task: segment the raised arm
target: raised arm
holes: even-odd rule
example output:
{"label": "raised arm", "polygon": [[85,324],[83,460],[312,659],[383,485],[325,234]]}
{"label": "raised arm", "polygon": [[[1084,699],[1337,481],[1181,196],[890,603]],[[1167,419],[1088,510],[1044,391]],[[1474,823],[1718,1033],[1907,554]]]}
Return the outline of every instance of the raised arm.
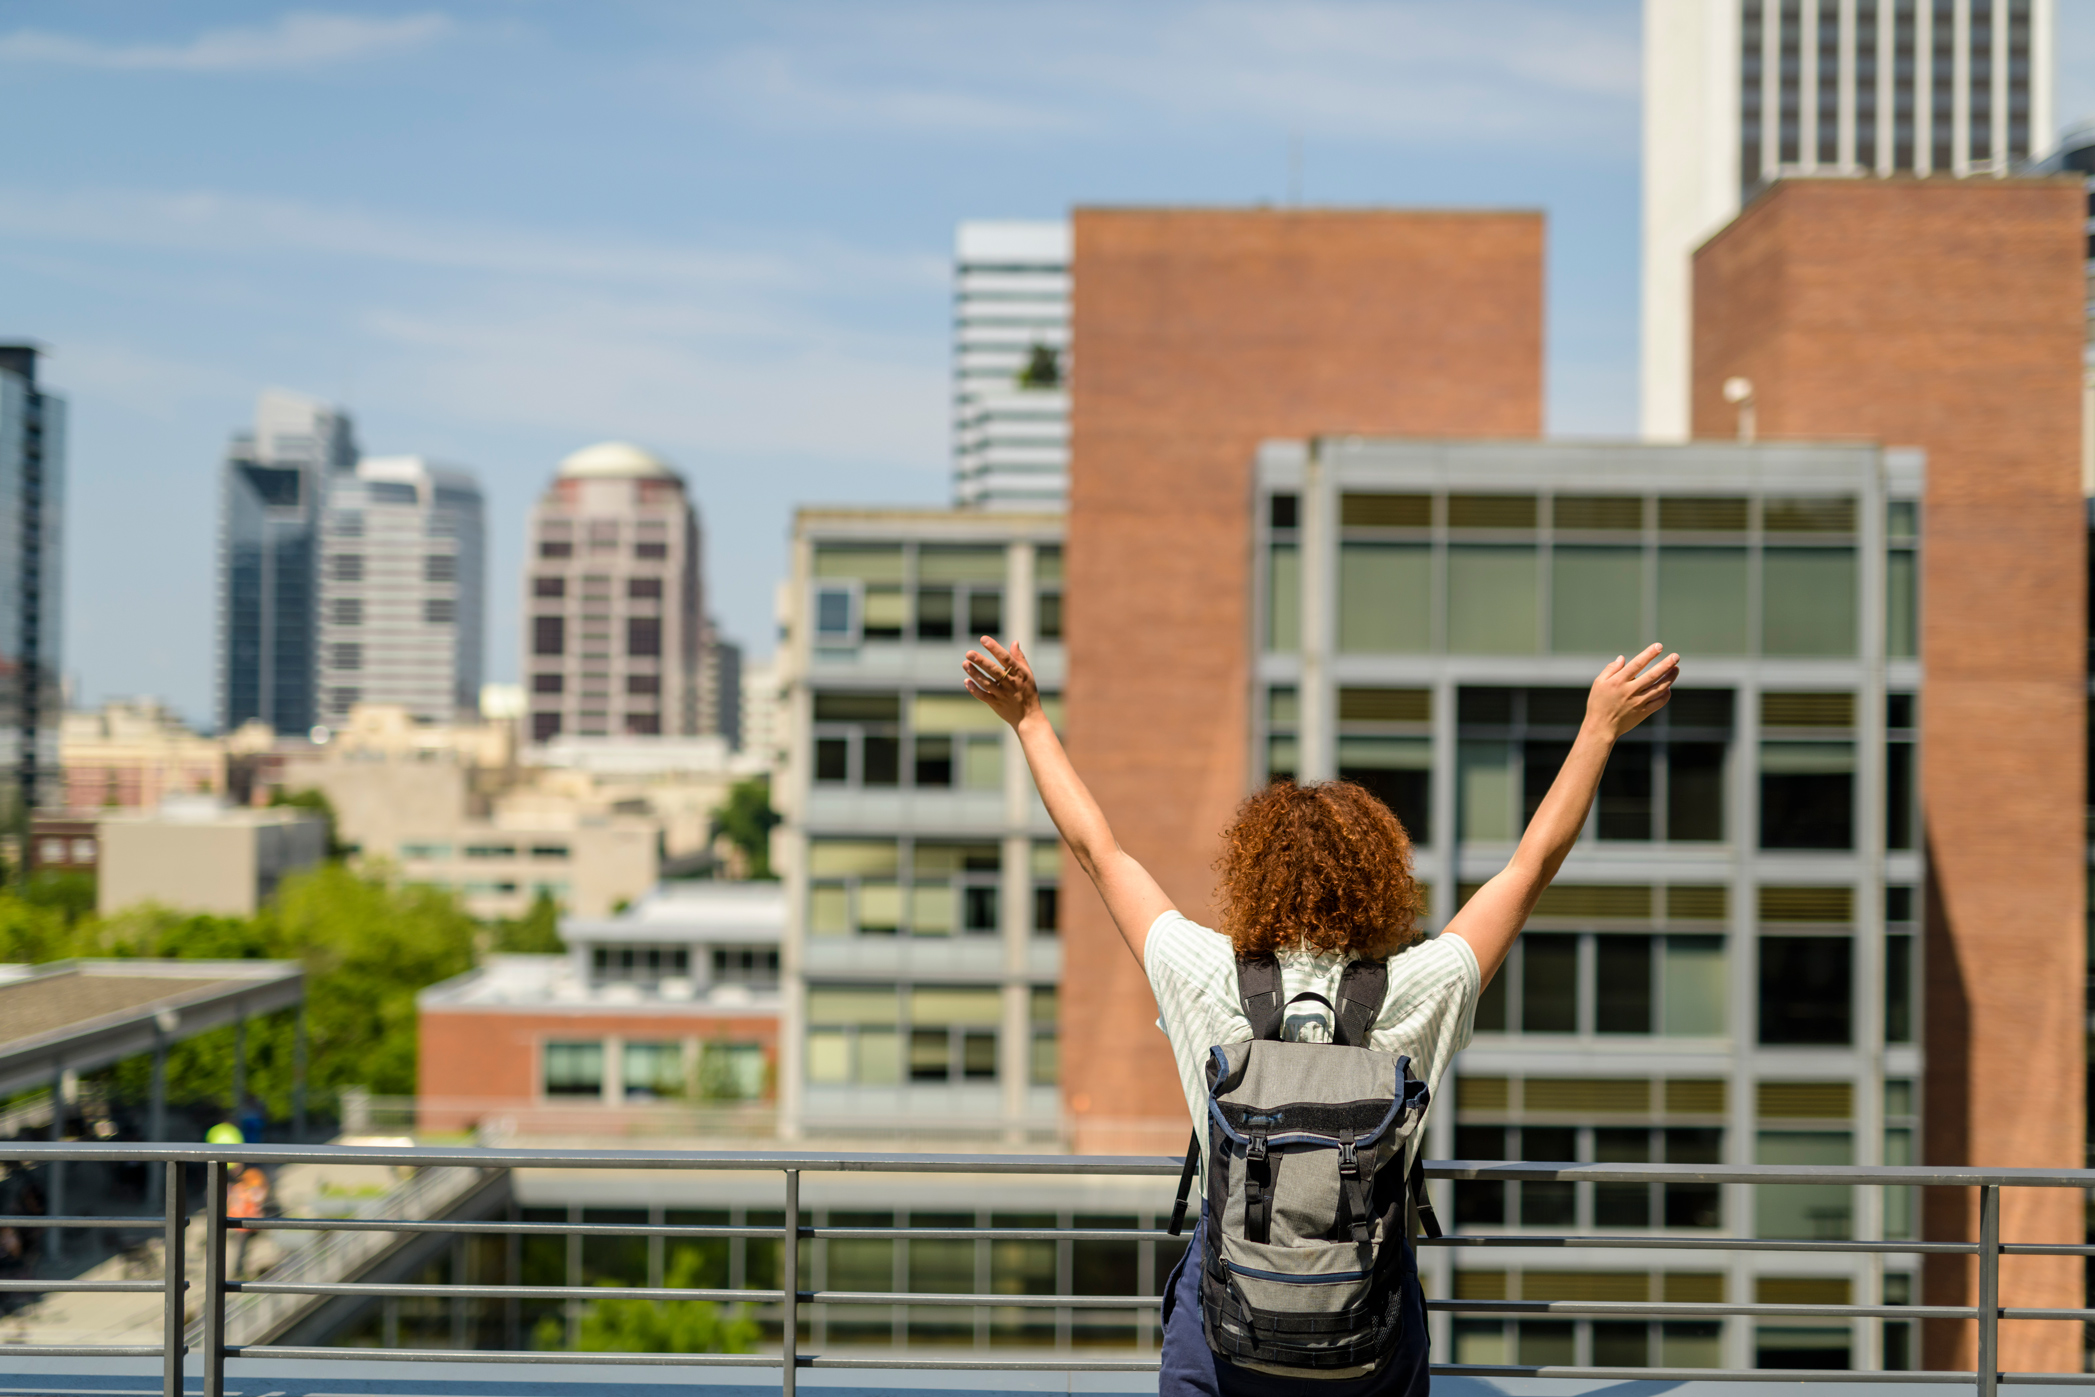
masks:
{"label": "raised arm", "polygon": [[1544,888],[1549,885],[1581,831],[1609,755],[1618,739],[1666,704],[1679,671],[1677,653],[1655,663],[1662,647],[1654,643],[1631,659],[1618,658],[1604,669],[1591,686],[1585,719],[1569,755],[1523,834],[1509,865],[1472,896],[1445,928],[1471,944],[1486,984],[1499,969]]}
{"label": "raised arm", "polygon": [[1130,950],[1141,961],[1149,926],[1173,905],[1146,870],[1119,847],[1100,807],[1079,777],[1042,709],[1036,681],[1020,646],[1007,649],[986,635],[981,642],[988,655],[970,649],[963,663],[967,689],[1016,730],[1036,786],[1057,829],[1100,894]]}

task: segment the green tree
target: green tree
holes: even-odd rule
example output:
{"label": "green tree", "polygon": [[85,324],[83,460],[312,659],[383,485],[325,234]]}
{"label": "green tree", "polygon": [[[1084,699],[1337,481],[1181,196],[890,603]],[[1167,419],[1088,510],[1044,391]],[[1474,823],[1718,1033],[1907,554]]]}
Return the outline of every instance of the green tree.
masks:
{"label": "green tree", "polygon": [[1055,349],[1045,344],[1034,344],[1030,350],[1027,363],[1017,376],[1018,387],[1032,389],[1052,389],[1060,386],[1062,379],[1060,361]]}
{"label": "green tree", "polygon": [[70,927],[94,912],[97,898],[97,883],[94,873],[79,870],[43,869],[32,872],[21,888],[21,899],[31,905],[58,911]]}
{"label": "green tree", "polygon": [[540,891],[523,917],[498,921],[494,929],[492,950],[506,954],[555,954],[565,949],[558,932],[559,905],[549,893]]}
{"label": "green tree", "polygon": [[[661,1301],[612,1298],[586,1302],[579,1325],[578,1351],[634,1353],[746,1353],[753,1350],[760,1331],[744,1306],[723,1307],[707,1301]],[[698,1286],[700,1260],[695,1253],[686,1252],[673,1261],[666,1282],[670,1288],[692,1288]],[[533,1347],[544,1351],[565,1348],[565,1326],[559,1318],[547,1315],[533,1330]]]}
{"label": "green tree", "polygon": [[320,815],[326,823],[327,859],[343,859],[349,851],[347,846],[339,843],[337,837],[338,821],[331,802],[324,792],[317,789],[308,789],[292,792],[278,790],[272,793],[269,803],[272,808],[285,807],[306,810]]}
{"label": "green tree", "polygon": [[769,803],[769,777],[760,775],[743,780],[729,788],[724,803],[712,813],[712,824],[716,835],[724,835],[745,855],[750,879],[775,879],[769,860],[769,834],[782,819]]}

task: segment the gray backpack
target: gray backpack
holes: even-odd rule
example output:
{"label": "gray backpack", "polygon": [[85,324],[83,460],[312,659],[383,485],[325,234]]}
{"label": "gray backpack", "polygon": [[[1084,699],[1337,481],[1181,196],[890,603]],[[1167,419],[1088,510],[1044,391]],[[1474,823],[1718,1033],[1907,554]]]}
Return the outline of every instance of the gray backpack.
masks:
{"label": "gray backpack", "polygon": [[[1417,1159],[1406,1172],[1406,1151],[1420,1129],[1429,1100],[1427,1087],[1412,1074],[1408,1057],[1365,1046],[1387,990],[1387,965],[1381,960],[1354,960],[1343,971],[1337,1007],[1319,995],[1304,995],[1332,1010],[1333,1043],[1283,1042],[1279,964],[1269,959],[1238,961],[1239,989],[1254,1039],[1212,1047],[1208,1065],[1210,1138],[1202,1252],[1185,1263],[1198,1266],[1203,1328],[1210,1348],[1242,1366],[1304,1378],[1350,1378],[1379,1369],[1400,1347],[1407,1307],[1421,1305],[1412,1244],[1414,1217],[1429,1237],[1439,1237]],[[1198,1157],[1198,1134],[1189,1148],[1170,1231],[1180,1233]]]}

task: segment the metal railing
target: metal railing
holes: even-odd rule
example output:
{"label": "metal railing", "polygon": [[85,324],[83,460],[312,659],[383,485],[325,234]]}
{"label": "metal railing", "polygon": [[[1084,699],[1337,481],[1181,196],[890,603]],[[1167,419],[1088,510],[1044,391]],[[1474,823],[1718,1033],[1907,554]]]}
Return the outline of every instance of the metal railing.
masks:
{"label": "metal railing", "polygon": [[[228,1359],[340,1359],[770,1367],[781,1369],[781,1392],[792,1397],[800,1368],[1107,1371],[1154,1371],[1155,1358],[1096,1359],[863,1357],[799,1352],[799,1333],[805,1305],[870,1305],[1159,1311],[1158,1295],[1024,1294],[803,1289],[798,1241],[811,1239],[1070,1240],[1149,1241],[1164,1235],[1151,1229],[828,1227],[800,1223],[804,1173],[1176,1177],[1178,1159],[1119,1156],[465,1149],[318,1146],[290,1148],[12,1143],[0,1146],[0,1159],[26,1164],[82,1160],[157,1163],[166,1171],[163,1280],[0,1280],[0,1292],[157,1292],[163,1296],[163,1340],[157,1345],[6,1345],[5,1354],[28,1357],[160,1357],[167,1397],[182,1394],[185,1354],[200,1358],[205,1397],[223,1397]],[[2095,1188],[2095,1171],[1900,1167],[1572,1165],[1454,1161],[1426,1165],[1432,1179],[1484,1182],[1955,1187],[1979,1190],[1979,1237],[1975,1242],[1650,1236],[1450,1235],[1422,1246],[1950,1255],[1977,1257],[1976,1305],[1884,1305],[1601,1300],[1429,1299],[1428,1310],[1454,1314],[1705,1321],[1718,1318],[1977,1321],[1976,1370],[1896,1371],[1434,1364],[1434,1375],[1559,1377],[1589,1379],[1859,1381],[1974,1385],[1981,1397],[1994,1397],[1999,1384],[2086,1384],[2085,1374],[1999,1371],[1999,1325],[2002,1320],[2095,1321],[2095,1308],[2003,1307],[1998,1296],[2002,1256],[2095,1257],[2095,1245],[2005,1242],[1999,1236],[2003,1188]],[[776,1226],[459,1221],[436,1218],[228,1218],[226,1183],[231,1163],[405,1165],[431,1171],[518,1169],[777,1172],[783,1179],[783,1220]],[[417,1284],[228,1279],[227,1234],[233,1227],[306,1231],[765,1239],[779,1242],[781,1283],[775,1288]],[[780,1353],[719,1354],[314,1347],[232,1342],[227,1325],[237,1296],[347,1297],[527,1301],[651,1300],[759,1303],[779,1307]],[[186,1277],[183,1167],[200,1165],[206,1174],[202,1276]],[[41,1229],[141,1228],[139,1217],[12,1216],[0,1225]],[[193,1288],[199,1323],[189,1332],[184,1311]]]}

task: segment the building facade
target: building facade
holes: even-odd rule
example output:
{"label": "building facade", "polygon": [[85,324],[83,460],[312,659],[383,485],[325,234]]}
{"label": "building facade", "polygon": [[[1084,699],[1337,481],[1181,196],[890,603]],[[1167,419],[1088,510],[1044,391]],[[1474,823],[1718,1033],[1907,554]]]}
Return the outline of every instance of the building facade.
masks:
{"label": "building facade", "polygon": [[[1953,181],[1782,181],[1697,252],[1694,405],[1698,433],[1723,433],[1734,415],[1721,390],[1730,377],[1753,382],[1762,436],[1861,438],[1925,451],[1920,790],[1927,848],[1925,1163],[2077,1167],[2085,1160],[2085,962],[2086,540],[2079,468],[2084,370],[2085,187],[2079,178]],[[2030,1257],[2002,1271],[2003,1303],[2034,1308],[2078,1304],[2085,1280],[2072,1259]],[[2003,1368],[2077,1370],[2082,1351],[2071,1329],[2008,1324],[2000,1331]],[[2003,1236],[2078,1243],[2085,1233],[2078,1199],[2031,1196],[2003,1206]],[[1927,1235],[1946,1242],[1977,1239],[1977,1203],[1955,1190],[1929,1191]],[[1977,1337],[1971,1324],[1929,1325],[1926,1368],[1973,1362]],[[1927,1264],[1927,1303],[1970,1303],[1973,1277],[1948,1257]]]}
{"label": "building facade", "polygon": [[698,519],[681,479],[663,460],[627,443],[605,443],[570,455],[531,514],[525,584],[522,670],[528,691],[528,738],[539,743],[560,735],[690,735],[720,731],[722,686],[704,605]]}
{"label": "building facade", "polygon": [[351,421],[342,409],[288,392],[268,390],[258,400],[254,430],[234,436],[221,467],[218,569],[216,700],[219,731],[228,733],[252,719],[261,719],[281,735],[301,735],[320,722],[316,695],[320,520],[332,477],[355,468],[358,454]]}
{"label": "building facade", "polygon": [[987,633],[1025,644],[1054,717],[1059,715],[1063,672],[1060,515],[804,510],[797,516],[786,634],[779,660],[787,755],[772,796],[785,821],[774,841],[788,895],[781,1012],[781,1131],[790,1135],[1058,1137],[1061,1113],[1059,1085],[1060,849],[1012,734],[962,687],[961,658],[974,637]]}
{"label": "building facade", "polygon": [[328,823],[317,815],[300,810],[231,808],[214,796],[189,796],[166,799],[155,811],[111,811],[98,819],[97,910],[105,916],[147,903],[179,911],[248,917],[273,898],[284,876],[318,864],[327,854]]}
{"label": "building facade", "polygon": [[955,501],[960,508],[1060,510],[1068,491],[1070,228],[1066,222],[971,221],[960,224],[956,235],[954,379]]}
{"label": "building facade", "polygon": [[12,802],[21,815],[55,797],[58,778],[58,729],[63,707],[60,681],[64,510],[66,478],[66,401],[40,388],[37,372],[38,347],[31,343],[0,344],[0,521],[5,521],[4,543],[0,543],[0,760],[12,774]]}
{"label": "building facade", "polygon": [[[1251,781],[1353,779],[1384,799],[1408,826],[1435,926],[1502,867],[1576,734],[1593,674],[1655,636],[1684,655],[1684,679],[1669,706],[1615,749],[1583,836],[1476,1010],[1475,1037],[1439,1086],[1428,1148],[1433,1158],[1808,1164],[1917,1163],[1923,1104],[1918,608],[1921,453],[1863,446],[1482,444],[1344,438],[1270,444],[1260,452],[1255,499],[1259,650],[1249,695]],[[1878,1189],[1459,1184],[1452,1205],[1463,1233],[1734,1235],[1815,1239],[1918,1237],[1917,1199]],[[1478,1299],[1688,1299],[1759,1304],[1804,1297],[1909,1304],[1920,1294],[1914,1257],[1670,1251],[1644,1267],[1604,1254],[1511,1248],[1433,1257],[1435,1293]],[[1752,1367],[1917,1367],[1915,1325],[1460,1319],[1450,1334],[1456,1362]]]}
{"label": "building facade", "polygon": [[224,742],[196,734],[174,713],[152,699],[107,702],[99,711],[66,713],[61,725],[59,755],[63,776],[62,805],[73,812],[106,808],[153,808],[170,794],[224,795],[228,788],[228,756]]}
{"label": "building facade", "polygon": [[485,556],[482,496],[470,472],[409,457],[364,457],[351,468],[330,473],[322,520],[317,622],[318,724],[340,727],[359,703],[398,705],[423,722],[447,722],[477,709],[484,654]]}
{"label": "building facade", "polygon": [[2054,0],[1645,0],[1641,427],[1647,439],[1684,440],[1689,432],[1691,305],[1690,262],[1696,247],[1731,220],[1758,188],[1785,177],[2005,176],[2048,149],[2053,135]]}
{"label": "building facade", "polygon": [[[506,956],[419,995],[418,1093],[424,1129],[468,1129],[499,1117],[520,1133],[597,1136],[626,1131],[632,1114],[657,1116],[648,1134],[661,1135],[661,1111],[743,1114],[747,1131],[768,1134],[775,1092],[779,954],[785,900],[778,884],[705,881],[659,885],[616,916],[562,920],[563,955]],[[729,1121],[692,1120],[689,1134],[713,1134]]]}

